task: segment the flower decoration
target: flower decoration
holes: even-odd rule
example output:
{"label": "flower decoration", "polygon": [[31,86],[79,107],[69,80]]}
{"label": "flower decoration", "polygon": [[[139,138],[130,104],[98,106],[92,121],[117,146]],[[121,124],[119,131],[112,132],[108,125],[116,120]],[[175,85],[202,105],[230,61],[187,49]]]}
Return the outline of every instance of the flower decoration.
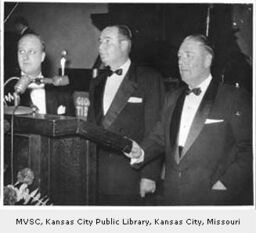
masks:
{"label": "flower decoration", "polygon": [[18,172],[17,177],[17,182],[19,183],[23,183],[29,185],[31,185],[33,183],[35,176],[34,178],[34,174],[33,171],[29,168],[26,168],[22,169],[22,170]]}
{"label": "flower decoration", "polygon": [[30,188],[33,183],[35,176],[34,177],[34,172],[29,168],[25,168],[18,172],[17,177],[17,182],[13,185],[8,185],[4,187],[4,205],[52,205],[48,197],[46,196],[42,196],[38,188],[32,191],[31,192]]}

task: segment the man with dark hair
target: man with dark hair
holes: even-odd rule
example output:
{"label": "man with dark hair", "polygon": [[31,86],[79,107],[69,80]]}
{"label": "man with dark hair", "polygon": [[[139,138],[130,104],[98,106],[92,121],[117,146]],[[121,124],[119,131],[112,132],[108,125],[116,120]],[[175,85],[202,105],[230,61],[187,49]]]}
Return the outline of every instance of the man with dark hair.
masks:
{"label": "man with dark hair", "polygon": [[165,171],[163,205],[253,205],[252,164],[252,97],[244,90],[238,87],[215,82],[210,72],[214,52],[203,35],[192,35],[185,38],[178,51],[179,68],[182,79],[188,86],[167,95],[161,119],[156,125],[148,138],[144,140],[141,147],[134,141],[132,151],[127,156],[145,164],[165,151]]}
{"label": "man with dark hair", "polygon": [[[97,77],[92,80],[90,90],[90,104],[88,116],[88,120],[93,122],[113,132],[130,137],[140,142],[149,132],[157,120],[162,103],[164,91],[161,74],[148,67],[135,66],[128,57],[131,49],[131,32],[127,26],[121,25],[107,26],[101,33],[99,43],[99,52],[101,60],[108,69],[104,71]],[[106,148],[98,147],[97,159],[98,161],[98,191],[99,195],[97,204],[102,205],[143,205],[141,197],[145,197],[146,193],[154,193],[156,186],[156,181],[159,179],[161,170],[161,161],[159,160],[154,164],[147,166],[140,172],[135,170],[129,166],[128,159],[121,153]]]}

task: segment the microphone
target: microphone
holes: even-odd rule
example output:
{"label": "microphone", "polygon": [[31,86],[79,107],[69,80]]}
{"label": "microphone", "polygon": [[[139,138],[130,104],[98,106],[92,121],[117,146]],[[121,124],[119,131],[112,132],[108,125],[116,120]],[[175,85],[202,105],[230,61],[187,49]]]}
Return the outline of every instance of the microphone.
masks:
{"label": "microphone", "polygon": [[15,85],[14,88],[15,92],[13,93],[14,101],[14,105],[15,107],[19,106],[20,102],[20,94],[23,94],[24,93],[31,82],[33,80],[28,76],[22,76]]}
{"label": "microphone", "polygon": [[14,87],[15,93],[19,95],[24,93],[31,82],[33,80],[28,76],[22,76],[15,85]]}
{"label": "microphone", "polygon": [[[35,83],[39,85],[42,84],[51,84],[58,87],[59,86],[64,86],[69,85],[69,80],[68,76],[55,76],[52,78],[43,78],[39,79],[39,78],[34,79],[33,77],[23,75],[20,79],[19,79],[15,77],[18,80],[14,87],[14,91],[13,95],[14,101],[14,106],[18,106],[20,103],[20,95],[24,93],[27,89],[30,83]],[[13,77],[12,79],[14,79]]]}
{"label": "microphone", "polygon": [[38,78],[32,81],[35,82],[37,84],[50,84],[58,87],[59,86],[65,86],[69,85],[69,79],[67,75],[63,75],[65,76],[55,76],[52,78],[44,78],[40,79]]}

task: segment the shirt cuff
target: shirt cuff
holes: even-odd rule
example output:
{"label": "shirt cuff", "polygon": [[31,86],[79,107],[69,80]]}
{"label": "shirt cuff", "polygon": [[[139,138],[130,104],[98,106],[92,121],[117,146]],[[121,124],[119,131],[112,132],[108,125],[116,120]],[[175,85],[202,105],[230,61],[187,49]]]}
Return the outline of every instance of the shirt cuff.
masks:
{"label": "shirt cuff", "polygon": [[139,158],[131,158],[130,161],[130,165],[141,163],[144,161],[144,154],[145,154],[143,149],[141,149],[142,154],[141,155]]}

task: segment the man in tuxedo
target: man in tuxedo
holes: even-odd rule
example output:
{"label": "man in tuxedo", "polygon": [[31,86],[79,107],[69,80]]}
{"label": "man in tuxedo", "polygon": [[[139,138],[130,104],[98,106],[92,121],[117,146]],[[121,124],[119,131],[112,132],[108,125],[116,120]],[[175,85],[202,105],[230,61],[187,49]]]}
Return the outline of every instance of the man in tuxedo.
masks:
{"label": "man in tuxedo", "polygon": [[[132,138],[140,142],[149,132],[157,120],[162,103],[164,91],[161,75],[152,68],[139,66],[135,66],[129,58],[129,53],[131,49],[131,32],[127,26],[119,25],[107,26],[101,33],[99,43],[99,53],[102,61],[107,68],[91,81],[90,92],[90,105],[88,115],[88,120],[97,124],[112,132]],[[155,163],[145,167],[141,172],[137,171],[130,167],[128,158],[119,152],[98,146],[97,148],[98,198],[97,204],[102,205],[143,205],[144,201],[141,197],[145,197],[146,193],[154,193],[156,186],[156,181],[159,179],[161,170],[161,161],[160,159]]]}
{"label": "man in tuxedo", "polygon": [[[74,106],[72,106],[72,101],[67,101],[55,90],[49,86],[45,86],[44,81],[43,83],[44,78],[42,74],[41,67],[46,55],[45,50],[45,45],[40,36],[34,33],[28,33],[21,37],[18,43],[17,54],[20,71],[21,78],[17,77],[14,79],[12,78],[7,81],[5,87],[5,100],[6,104],[12,105],[15,95],[13,95],[15,86],[20,79],[28,77],[31,80],[38,80],[38,83],[32,82],[29,84],[24,93],[20,93],[20,105],[25,106],[31,106],[35,107],[38,111],[38,113],[45,114],[59,114],[74,115]],[[53,79],[53,84],[57,86],[59,81],[60,77],[56,76]]]}
{"label": "man in tuxedo", "polygon": [[182,79],[188,86],[167,95],[161,118],[152,131],[149,137],[144,140],[141,147],[134,141],[132,151],[127,156],[134,159],[137,167],[142,166],[165,151],[165,171],[163,205],[253,205],[252,164],[252,97],[238,86],[231,86],[223,83],[217,84],[211,75],[210,68],[214,54],[206,38],[202,35],[192,35],[185,38],[180,47],[178,52],[179,68]]}

